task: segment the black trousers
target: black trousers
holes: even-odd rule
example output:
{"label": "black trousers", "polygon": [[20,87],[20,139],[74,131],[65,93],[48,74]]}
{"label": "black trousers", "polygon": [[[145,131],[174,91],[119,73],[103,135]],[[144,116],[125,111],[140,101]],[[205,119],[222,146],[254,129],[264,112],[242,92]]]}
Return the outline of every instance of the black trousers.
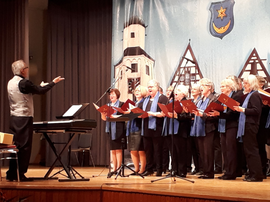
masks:
{"label": "black trousers", "polygon": [[237,134],[237,128],[228,128],[225,133],[221,133],[221,146],[224,160],[224,164],[225,174],[226,175],[230,177],[237,177],[236,168],[237,170],[237,138],[236,140]]}
{"label": "black trousers", "polygon": [[[14,136],[13,141],[14,139],[14,143],[18,149],[19,150],[18,155],[19,170],[19,174],[22,175],[27,172],[30,160],[31,154],[32,145],[33,129],[33,117],[19,117],[11,116],[10,119],[10,128],[11,132]],[[7,171],[7,175],[12,176],[17,176],[17,171],[16,173],[17,167],[16,160],[10,160],[9,170]]]}
{"label": "black trousers", "polygon": [[197,137],[198,139],[198,143],[200,154],[202,159],[203,167],[203,171],[204,175],[214,176],[214,139],[215,131],[213,131],[205,134],[207,135],[203,137]]}
{"label": "black trousers", "polygon": [[244,151],[246,158],[247,163],[249,171],[249,176],[252,177],[259,179],[262,179],[263,177],[262,170],[261,161],[259,153],[258,145],[256,136],[258,131],[258,126],[253,124],[245,124],[245,132],[243,138],[243,143]]}
{"label": "black trousers", "polygon": [[247,167],[246,158],[244,153],[243,142],[239,142],[238,138],[237,141],[237,176],[240,177],[245,173],[247,172]]}
{"label": "black trousers", "polygon": [[191,140],[192,141],[190,136],[188,136],[187,139],[187,151],[186,156],[187,154],[186,161],[187,159],[186,165],[187,163],[187,168],[188,172],[190,171],[191,173],[192,167],[192,158],[193,154],[192,151],[192,144]]}
{"label": "black trousers", "polygon": [[170,146],[170,136],[163,136],[163,142],[162,151],[163,149],[162,153],[163,151],[162,158],[162,170],[165,171],[168,169],[169,169],[170,156],[170,152],[168,151],[172,150],[170,148],[171,144]]}
{"label": "black trousers", "polygon": [[218,171],[222,171],[223,170],[222,161],[221,143],[220,135],[221,134],[217,131],[216,130],[214,137],[214,169]]}
{"label": "black trousers", "polygon": [[175,171],[177,171],[178,175],[184,174],[185,176],[187,173],[187,139],[177,135],[175,135],[174,134],[173,139],[170,140],[173,141],[173,148],[172,169]]}
{"label": "black trousers", "polygon": [[192,157],[194,165],[195,168],[193,168],[197,171],[202,171],[203,169],[202,165],[202,161],[199,150],[198,142],[198,138],[196,137],[189,137],[190,144],[191,148]]}
{"label": "black trousers", "polygon": [[154,169],[154,165],[156,165],[156,169],[161,172],[162,170],[162,154],[163,140],[164,140],[162,136],[156,137],[147,137],[143,136],[144,148],[146,155],[146,170],[149,171],[153,171]]}
{"label": "black trousers", "polygon": [[270,134],[270,130],[265,128],[261,128],[260,126],[258,133],[257,134],[257,138],[259,153],[261,159],[262,169],[263,174],[266,175],[267,169],[267,155],[265,147],[267,142],[267,136],[269,132]]}

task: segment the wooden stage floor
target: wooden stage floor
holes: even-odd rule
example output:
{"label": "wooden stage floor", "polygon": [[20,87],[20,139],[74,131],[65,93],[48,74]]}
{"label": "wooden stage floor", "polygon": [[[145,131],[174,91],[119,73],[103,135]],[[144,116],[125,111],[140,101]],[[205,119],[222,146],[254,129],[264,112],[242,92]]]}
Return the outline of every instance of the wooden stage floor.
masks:
{"label": "wooden stage floor", "polygon": [[[91,179],[88,181],[70,181],[60,182],[57,180],[36,180],[32,182],[8,182],[5,178],[6,166],[2,170],[2,180],[0,184],[0,190],[7,198],[14,194],[17,196],[28,190],[41,191],[51,190],[56,191],[64,191],[63,195],[54,200],[48,199],[48,195],[44,195],[42,201],[99,201],[101,202],[106,201],[106,197],[108,197],[108,201],[119,201],[115,199],[110,195],[104,196],[99,195],[98,200],[82,200],[72,199],[68,200],[64,198],[65,193],[77,191],[88,191],[88,195],[92,191],[97,191],[100,195],[103,192],[120,193],[123,195],[125,193],[133,194],[130,199],[121,200],[130,202],[135,201],[145,201],[149,202],[153,201],[158,202],[153,196],[168,197],[159,201],[192,201],[191,198],[194,201],[270,201],[270,177],[262,182],[246,182],[242,180],[244,178],[237,178],[236,180],[228,181],[216,179],[221,175],[216,175],[214,179],[198,179],[198,176],[187,175],[187,179],[194,181],[194,184],[185,180],[176,178],[175,182],[173,177],[152,183],[151,180],[160,179],[160,177],[152,176],[148,176],[143,179],[139,176],[119,177],[116,180],[114,175],[112,178],[107,179],[108,169],[103,167],[74,167],[83,177]],[[48,170],[48,167],[30,166],[26,177],[43,177]],[[63,176],[58,174],[57,177],[60,179],[67,179]],[[55,168],[52,173],[58,172],[61,168]],[[39,201],[40,199],[33,199],[24,201]],[[125,174],[131,173],[129,170],[125,170]],[[143,195],[149,197],[144,200],[142,198]],[[135,198],[140,196],[142,200],[139,200]],[[20,192],[15,192],[15,190],[20,190]],[[31,195],[29,191],[27,195]]]}

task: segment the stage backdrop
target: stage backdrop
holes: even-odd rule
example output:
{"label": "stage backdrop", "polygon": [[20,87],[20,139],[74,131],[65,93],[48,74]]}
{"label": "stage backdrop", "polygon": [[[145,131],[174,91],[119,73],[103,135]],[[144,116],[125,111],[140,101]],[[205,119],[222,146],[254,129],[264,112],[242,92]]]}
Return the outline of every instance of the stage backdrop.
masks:
{"label": "stage backdrop", "polygon": [[191,1],[183,0],[113,0],[113,35],[112,58],[112,81],[116,81],[116,87],[120,88],[122,100],[124,101],[127,97],[131,97],[132,89],[140,83],[146,85],[148,80],[151,78],[157,79],[161,84],[164,90],[170,85],[179,66],[193,66],[196,64],[197,71],[193,70],[184,76],[191,82],[200,76],[198,72],[200,71],[203,77],[211,79],[216,85],[217,92],[219,92],[220,81],[229,75],[239,75],[253,49],[256,49],[265,66],[267,71],[269,70],[270,48],[270,42],[269,38],[270,28],[270,0],[229,0],[223,1],[203,0],[193,0]]}

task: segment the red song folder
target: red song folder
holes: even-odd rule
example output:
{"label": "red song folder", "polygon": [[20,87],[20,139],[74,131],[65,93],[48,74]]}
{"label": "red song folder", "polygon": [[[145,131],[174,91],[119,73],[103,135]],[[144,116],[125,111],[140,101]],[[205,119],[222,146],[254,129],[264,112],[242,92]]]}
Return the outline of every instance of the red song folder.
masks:
{"label": "red song folder", "polygon": [[222,105],[215,102],[211,102],[208,106],[204,111],[204,113],[207,113],[213,110],[219,111],[220,112],[224,111],[224,106],[222,106]]}
{"label": "red song folder", "polygon": [[195,110],[196,112],[198,110],[196,105],[190,100],[183,100],[180,102],[184,105],[183,106],[187,107],[188,111],[191,112]]}
{"label": "red song folder", "polygon": [[259,89],[258,92],[260,93],[262,100],[264,100],[268,101],[269,104],[270,100],[270,93],[265,90],[263,90]]}
{"label": "red song folder", "polygon": [[231,98],[226,95],[222,93],[219,97],[218,100],[219,101],[227,106],[231,109],[235,111],[233,107],[234,106],[239,106],[240,104],[240,103]]}
{"label": "red song folder", "polygon": [[115,109],[114,110],[112,106],[104,105],[100,107],[99,107],[95,104],[93,102],[93,104],[97,110],[98,111],[101,113],[106,113],[107,115],[105,116],[110,116],[117,111]]}
{"label": "red song folder", "polygon": [[[175,101],[174,104],[174,111],[177,113],[182,113],[183,109],[183,108],[180,103],[179,101]],[[172,104],[174,103],[170,103],[166,105],[166,106],[170,113],[171,111],[172,113]]]}
{"label": "red song folder", "polygon": [[141,109],[137,107],[134,108],[130,110],[132,111],[132,112],[136,114],[141,113],[142,113],[141,118],[145,118],[148,117],[148,113]]}
{"label": "red song folder", "polygon": [[[135,102],[134,102],[129,99],[122,105],[121,109],[124,111],[127,111],[129,108],[129,104],[133,105],[134,107],[136,105]],[[121,111],[121,113],[122,113],[122,112]]]}

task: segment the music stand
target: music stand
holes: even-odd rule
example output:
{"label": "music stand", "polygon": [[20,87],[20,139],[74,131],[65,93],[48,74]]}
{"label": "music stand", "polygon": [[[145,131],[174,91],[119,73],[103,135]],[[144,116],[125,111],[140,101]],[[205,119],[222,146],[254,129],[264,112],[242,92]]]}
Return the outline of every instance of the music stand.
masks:
{"label": "music stand", "polygon": [[[122,177],[128,177],[130,176],[128,175],[125,176],[124,171],[125,168],[127,168],[137,175],[143,178],[145,177],[138,173],[137,173],[131,168],[129,166],[125,165],[124,160],[124,155],[125,143],[125,139],[123,138],[121,139],[122,157],[122,162],[120,167],[115,171],[116,173],[115,181],[119,175]],[[107,118],[107,121],[110,122],[117,122],[128,121],[132,120],[141,115],[143,114],[141,113],[132,113],[132,112],[129,114],[124,114],[116,118]]]}

